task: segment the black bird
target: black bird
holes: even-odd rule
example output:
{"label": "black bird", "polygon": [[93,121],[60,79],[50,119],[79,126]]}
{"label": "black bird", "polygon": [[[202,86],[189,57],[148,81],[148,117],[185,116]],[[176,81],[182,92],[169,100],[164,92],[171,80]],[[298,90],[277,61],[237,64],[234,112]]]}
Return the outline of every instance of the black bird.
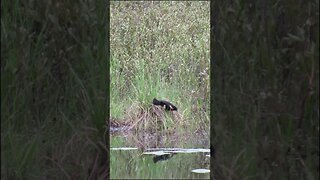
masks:
{"label": "black bird", "polygon": [[165,108],[165,110],[172,111],[177,111],[177,107],[175,106],[171,103],[167,101],[161,100],[157,100],[155,97],[153,100],[153,104],[155,105],[159,105]]}

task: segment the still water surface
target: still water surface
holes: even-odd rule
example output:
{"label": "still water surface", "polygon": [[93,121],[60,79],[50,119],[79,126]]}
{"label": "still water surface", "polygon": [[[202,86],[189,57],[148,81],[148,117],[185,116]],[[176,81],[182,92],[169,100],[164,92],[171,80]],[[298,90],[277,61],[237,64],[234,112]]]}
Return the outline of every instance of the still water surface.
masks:
{"label": "still water surface", "polygon": [[113,179],[209,179],[210,175],[209,171],[210,163],[209,137],[205,138],[203,136],[199,137],[195,136],[187,136],[187,135],[176,137],[165,135],[141,135],[133,134],[121,135],[112,135],[110,139],[111,140],[110,163],[110,178]]}

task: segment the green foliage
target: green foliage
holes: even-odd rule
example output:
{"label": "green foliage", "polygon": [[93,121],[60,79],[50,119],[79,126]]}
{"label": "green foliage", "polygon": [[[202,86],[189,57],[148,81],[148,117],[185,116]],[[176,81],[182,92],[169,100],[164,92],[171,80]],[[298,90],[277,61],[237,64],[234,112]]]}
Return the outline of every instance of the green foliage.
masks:
{"label": "green foliage", "polygon": [[[110,27],[111,59],[111,115],[121,117],[125,116],[125,110],[129,108],[134,102],[138,102],[141,106],[146,108],[151,106],[153,98],[164,99],[171,101],[178,106],[179,111],[188,123],[193,124],[193,128],[199,127],[199,122],[202,116],[208,116],[209,112],[209,47],[210,29],[209,2],[111,2],[111,23]],[[209,120],[205,119],[206,123],[201,125],[208,127]],[[166,123],[169,125],[170,121]]]}
{"label": "green foliage", "polygon": [[215,46],[216,54],[214,55],[215,61],[213,72],[213,92],[214,104],[212,105],[215,119],[213,125],[215,132],[214,142],[217,147],[217,158],[214,162],[214,173],[219,180],[228,177],[238,179],[319,179],[319,153],[319,125],[319,50],[319,1],[302,1],[294,3],[283,1],[224,1],[216,4],[218,12],[216,16],[218,22],[215,35],[217,39]]}
{"label": "green foliage", "polygon": [[[105,45],[106,25],[96,20],[99,19],[105,22],[105,7],[98,4],[92,1],[85,3],[74,3],[62,1],[10,1],[6,0],[1,2],[1,143],[1,178],[8,179],[62,179],[68,177],[76,180],[78,176],[85,177],[89,175],[81,172],[87,172],[92,160],[84,157],[91,157],[97,148],[86,144],[94,144],[101,140],[104,132],[107,105],[106,98],[108,66],[106,59]],[[87,131],[91,128],[95,131]]]}

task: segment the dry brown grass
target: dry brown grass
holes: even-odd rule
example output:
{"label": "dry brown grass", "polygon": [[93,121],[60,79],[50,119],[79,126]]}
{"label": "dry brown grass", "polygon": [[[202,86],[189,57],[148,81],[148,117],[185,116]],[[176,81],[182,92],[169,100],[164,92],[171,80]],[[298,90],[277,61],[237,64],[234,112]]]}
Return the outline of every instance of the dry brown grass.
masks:
{"label": "dry brown grass", "polygon": [[127,127],[126,130],[133,130],[137,132],[153,132],[166,130],[167,131],[171,131],[177,128],[181,128],[185,127],[186,123],[181,114],[177,111],[166,111],[161,107],[153,105],[149,107],[142,107],[137,103],[133,103],[126,111],[124,119],[116,119],[112,118],[110,119],[111,127]]}

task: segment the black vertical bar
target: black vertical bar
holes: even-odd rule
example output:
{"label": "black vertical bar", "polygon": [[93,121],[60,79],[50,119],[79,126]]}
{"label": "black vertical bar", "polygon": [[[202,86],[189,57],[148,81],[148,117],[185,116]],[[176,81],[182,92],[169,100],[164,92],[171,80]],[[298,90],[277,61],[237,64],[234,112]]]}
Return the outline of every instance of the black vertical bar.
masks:
{"label": "black vertical bar", "polygon": [[106,91],[106,104],[107,102],[106,115],[107,120],[106,123],[106,135],[105,133],[106,139],[106,146],[108,150],[107,155],[107,162],[108,172],[107,179],[110,179],[110,134],[109,129],[110,105],[110,1],[106,1],[106,12],[107,16],[105,20],[107,28],[106,26],[105,30],[106,28],[106,53],[107,67],[106,69],[107,73],[106,80],[107,84]]}
{"label": "black vertical bar", "polygon": [[215,151],[216,147],[214,145],[214,140],[216,136],[214,128],[214,123],[216,119],[215,117],[216,115],[215,107],[214,102],[214,63],[217,59],[216,44],[217,46],[217,19],[219,14],[218,11],[218,6],[217,8],[218,3],[210,1],[210,59],[211,57],[210,64],[210,157],[210,179],[214,179],[213,163],[215,156]]}

